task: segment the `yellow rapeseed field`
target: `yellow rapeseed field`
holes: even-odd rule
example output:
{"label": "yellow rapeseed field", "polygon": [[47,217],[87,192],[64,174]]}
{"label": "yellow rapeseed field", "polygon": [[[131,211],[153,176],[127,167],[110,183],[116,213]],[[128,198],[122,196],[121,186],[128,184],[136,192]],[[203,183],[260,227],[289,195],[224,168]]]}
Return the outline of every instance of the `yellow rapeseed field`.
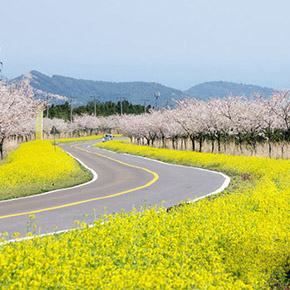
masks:
{"label": "yellow rapeseed field", "polygon": [[103,219],[97,220],[94,228],[88,228],[83,222],[80,229],[59,235],[54,235],[0,246],[0,284],[3,289],[231,289],[281,289],[290,270],[290,160],[273,160],[264,158],[238,157],[158,149],[115,142],[107,142],[97,146],[115,150],[142,155],[170,162],[211,168],[225,172],[232,176],[240,176],[242,184],[231,187],[230,192],[221,194],[216,198],[206,199],[167,211],[162,208],[145,209],[141,212],[133,210],[130,214],[104,215]]}
{"label": "yellow rapeseed field", "polygon": [[91,174],[82,168],[78,162],[64,152],[60,148],[52,146],[51,141],[41,140],[43,141],[34,141],[22,144],[16,151],[10,153],[4,164],[0,166],[0,199],[5,199],[13,197],[30,195],[35,193],[47,191],[52,189],[64,187],[84,182],[91,178]]}

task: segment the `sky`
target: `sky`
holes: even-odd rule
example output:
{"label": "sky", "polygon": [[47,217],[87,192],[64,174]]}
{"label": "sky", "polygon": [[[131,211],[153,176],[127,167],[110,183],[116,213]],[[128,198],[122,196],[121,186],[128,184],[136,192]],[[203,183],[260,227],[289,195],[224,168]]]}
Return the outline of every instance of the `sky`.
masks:
{"label": "sky", "polygon": [[86,79],[109,81],[152,81],[183,90],[202,82],[219,80],[261,85],[277,89],[290,89],[290,0],[105,0],[51,0],[47,1],[31,0],[0,0],[0,19],[1,23],[0,36],[0,59],[4,64],[2,74],[10,78],[15,77],[32,70],[37,70],[50,76],[54,74]]}

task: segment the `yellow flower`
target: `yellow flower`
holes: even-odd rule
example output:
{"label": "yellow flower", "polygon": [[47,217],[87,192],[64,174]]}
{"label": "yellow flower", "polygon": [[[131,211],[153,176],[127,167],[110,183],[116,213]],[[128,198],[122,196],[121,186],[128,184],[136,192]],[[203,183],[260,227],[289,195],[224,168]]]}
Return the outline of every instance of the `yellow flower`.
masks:
{"label": "yellow flower", "polygon": [[0,245],[0,286],[6,289],[167,289],[269,289],[282,282],[289,270],[290,228],[290,186],[289,179],[290,161],[248,157],[238,157],[157,149],[114,142],[98,145],[108,149],[157,158],[164,161],[220,170],[232,175],[233,182],[239,182],[230,189],[230,194],[220,194],[218,198],[206,199],[174,209],[168,212],[163,208],[148,208],[138,212],[134,208],[130,214],[124,212],[114,215],[107,215],[95,222],[93,228],[86,227],[81,221],[77,221],[78,229],[59,235],[53,235],[15,243],[4,244]]}

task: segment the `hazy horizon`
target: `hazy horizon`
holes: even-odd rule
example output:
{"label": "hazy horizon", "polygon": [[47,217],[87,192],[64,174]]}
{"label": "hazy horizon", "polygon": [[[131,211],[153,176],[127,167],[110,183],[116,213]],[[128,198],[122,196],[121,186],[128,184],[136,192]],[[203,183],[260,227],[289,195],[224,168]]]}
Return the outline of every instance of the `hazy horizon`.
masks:
{"label": "hazy horizon", "polygon": [[1,0],[1,16],[3,28],[0,33],[0,59],[4,64],[2,74],[10,79],[35,69],[46,75],[61,75],[81,79],[121,82],[137,81],[156,82],[182,90],[185,90],[197,84],[209,81],[225,81],[263,86],[278,89],[290,89],[290,55],[288,49],[290,42],[290,19],[287,14],[290,9],[290,2],[286,0],[268,1],[257,0],[255,1],[203,0],[154,0],[140,1],[127,0],[119,1],[115,0],[99,1],[87,0],[82,2],[71,0],[40,2],[36,0],[21,1],[17,0],[6,1]]}

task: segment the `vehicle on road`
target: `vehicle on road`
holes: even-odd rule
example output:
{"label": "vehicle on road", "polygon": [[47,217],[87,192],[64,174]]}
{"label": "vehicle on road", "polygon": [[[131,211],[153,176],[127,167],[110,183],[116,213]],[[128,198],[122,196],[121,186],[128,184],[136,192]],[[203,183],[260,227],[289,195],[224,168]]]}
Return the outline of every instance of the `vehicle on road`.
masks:
{"label": "vehicle on road", "polygon": [[114,138],[112,134],[106,134],[104,138],[101,140],[104,142],[109,141],[114,139],[112,138]]}

